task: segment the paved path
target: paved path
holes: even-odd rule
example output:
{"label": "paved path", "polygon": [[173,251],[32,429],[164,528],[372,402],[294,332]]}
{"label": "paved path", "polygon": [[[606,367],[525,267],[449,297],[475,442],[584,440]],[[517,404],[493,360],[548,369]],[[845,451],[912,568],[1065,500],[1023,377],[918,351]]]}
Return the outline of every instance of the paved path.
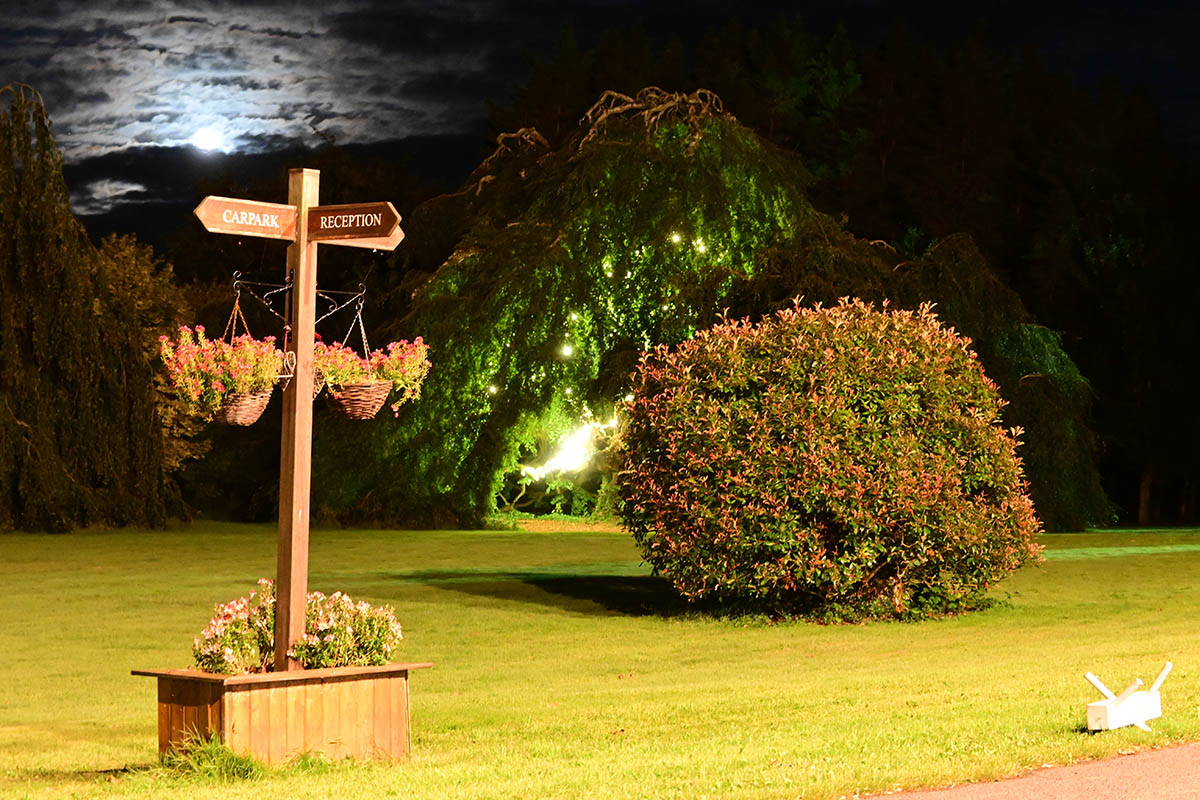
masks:
{"label": "paved path", "polygon": [[1200,744],[1189,744],[1158,750],[1147,751],[1069,766],[1041,769],[1016,778],[960,786],[947,789],[901,792],[888,797],[908,800],[1200,800]]}

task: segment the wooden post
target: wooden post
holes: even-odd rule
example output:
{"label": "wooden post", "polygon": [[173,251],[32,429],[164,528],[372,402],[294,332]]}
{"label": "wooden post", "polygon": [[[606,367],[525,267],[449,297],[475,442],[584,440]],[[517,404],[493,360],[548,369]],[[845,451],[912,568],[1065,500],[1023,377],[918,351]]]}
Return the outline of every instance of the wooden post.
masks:
{"label": "wooden post", "polygon": [[317,243],[309,240],[307,218],[310,207],[318,205],[319,170],[293,169],[289,171],[288,204],[296,208],[297,222],[294,243],[287,249],[287,268],[292,280],[289,350],[295,353],[294,374],[284,392],[281,452],[274,668],[277,672],[300,669],[300,664],[286,655],[291,646],[304,636],[306,604],[309,542],[313,377],[317,260]]}
{"label": "wooden post", "polygon": [[292,288],[288,313],[289,327],[288,348],[295,356],[293,376],[284,391],[284,406],[282,423],[274,668],[278,672],[302,669],[299,663],[287,658],[287,652],[305,633],[310,507],[313,364],[318,242],[392,251],[405,236],[399,227],[400,217],[389,201],[319,207],[319,170],[293,169],[289,171],[288,205],[215,196],[205,197],[193,212],[209,232],[281,239],[293,242],[287,250],[287,269]]}

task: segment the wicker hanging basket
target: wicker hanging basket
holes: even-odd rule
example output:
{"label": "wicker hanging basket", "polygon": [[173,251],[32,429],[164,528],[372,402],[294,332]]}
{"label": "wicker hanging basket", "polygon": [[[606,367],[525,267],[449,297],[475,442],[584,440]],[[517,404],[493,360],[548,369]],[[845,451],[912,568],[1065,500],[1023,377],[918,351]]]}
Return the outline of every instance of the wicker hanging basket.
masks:
{"label": "wicker hanging basket", "polygon": [[214,416],[214,421],[228,425],[247,426],[258,420],[269,402],[273,389],[268,389],[262,392],[252,393],[232,392],[226,395],[221,406]]}
{"label": "wicker hanging basket", "polygon": [[315,400],[325,385],[325,378],[319,370],[314,370],[313,377],[313,399]]}
{"label": "wicker hanging basket", "polygon": [[359,383],[347,384],[339,386],[330,385],[330,400],[341,413],[352,419],[372,419],[383,406],[392,388],[392,381],[371,381]]}

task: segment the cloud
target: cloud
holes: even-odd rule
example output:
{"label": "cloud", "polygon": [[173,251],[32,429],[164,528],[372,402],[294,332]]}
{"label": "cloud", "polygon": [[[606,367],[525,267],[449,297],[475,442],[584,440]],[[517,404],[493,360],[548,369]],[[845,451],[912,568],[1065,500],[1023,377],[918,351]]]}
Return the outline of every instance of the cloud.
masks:
{"label": "cloud", "polygon": [[[146,155],[143,143],[184,151],[198,128],[213,128],[242,153],[266,153],[293,144],[314,144],[331,135],[341,144],[370,143],[417,136],[484,135],[488,101],[503,102],[525,78],[531,57],[549,58],[556,49],[563,26],[570,23],[585,48],[606,28],[642,25],[656,42],[673,30],[702,30],[735,16],[752,25],[768,24],[778,13],[794,14],[794,4],[779,0],[757,4],[717,0],[695,0],[683,15],[671,4],[616,0],[330,0],[310,3],[293,0],[189,0],[115,0],[101,4],[46,0],[13,5],[0,28],[0,75],[32,85],[43,94],[68,165],[126,150]],[[1195,61],[1182,10],[1168,18],[1176,33],[1151,36],[1149,27],[1167,5],[1128,15],[1108,9],[1084,19],[1082,0],[1035,13],[1014,0],[1006,0],[990,17],[998,29],[1039,42],[1057,42],[1063,58],[1078,63],[1104,62],[1113,52],[1142,50],[1143,57],[1129,68],[1133,76],[1152,78],[1149,70],[1161,68],[1182,76]],[[953,31],[977,18],[974,5],[943,14],[916,1],[850,0],[811,12],[832,25],[838,15],[852,14],[888,27],[907,13],[919,24]],[[1189,136],[1196,136],[1197,122],[1184,105],[1174,105],[1177,118],[1189,118]],[[1147,42],[1168,45],[1146,51]]]}
{"label": "cloud", "polygon": [[143,202],[152,198],[147,186],[142,184],[121,179],[105,178],[87,184],[71,192],[70,199],[73,210],[80,215],[94,215],[106,212],[118,203],[135,202]]}

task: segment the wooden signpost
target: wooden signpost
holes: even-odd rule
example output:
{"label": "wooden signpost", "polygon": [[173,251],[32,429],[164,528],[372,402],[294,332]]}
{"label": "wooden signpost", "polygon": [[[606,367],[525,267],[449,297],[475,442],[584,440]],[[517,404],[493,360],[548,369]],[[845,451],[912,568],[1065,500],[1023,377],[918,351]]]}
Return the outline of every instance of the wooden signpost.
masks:
{"label": "wooden signpost", "polygon": [[304,634],[307,587],[311,464],[313,359],[318,243],[392,250],[403,240],[399,215],[389,202],[319,206],[319,171],[308,169],[290,169],[287,205],[212,196],[205,197],[194,212],[209,232],[291,240],[287,253],[287,271],[291,278],[292,296],[288,349],[295,353],[294,375],[284,391],[277,568],[274,670],[278,672],[301,668],[287,653]]}
{"label": "wooden signpost", "polygon": [[428,662],[305,670],[286,654],[304,636],[308,571],[314,345],[318,243],[392,250],[403,240],[399,216],[389,202],[318,206],[319,171],[306,169],[290,169],[287,205],[212,196],[206,197],[194,211],[207,230],[217,233],[288,240],[287,268],[291,290],[288,348],[296,356],[293,376],[284,389],[276,593],[274,672],[249,675],[217,675],[197,670],[133,670],[133,674],[154,677],[158,680],[159,754],[188,746],[196,738],[216,737],[236,752],[279,764],[305,751],[335,758],[404,758],[410,751],[408,671],[433,666]]}

